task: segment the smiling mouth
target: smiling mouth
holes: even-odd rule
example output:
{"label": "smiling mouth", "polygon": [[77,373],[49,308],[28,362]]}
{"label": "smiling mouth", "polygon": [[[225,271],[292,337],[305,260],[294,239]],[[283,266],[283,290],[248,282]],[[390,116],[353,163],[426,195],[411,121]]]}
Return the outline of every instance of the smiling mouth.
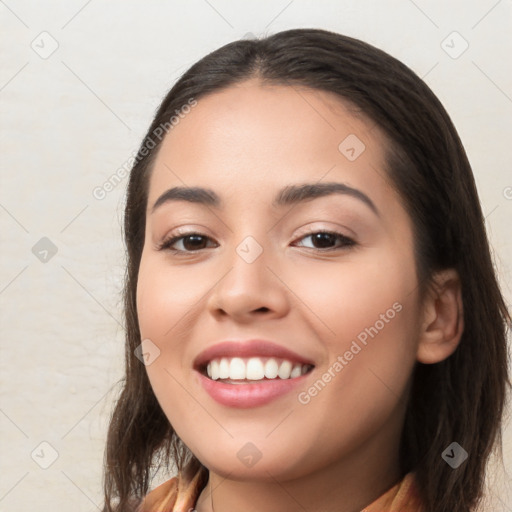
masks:
{"label": "smiling mouth", "polygon": [[313,365],[294,362],[290,360],[282,358],[264,357],[250,357],[246,358],[236,357],[223,357],[213,359],[200,368],[200,373],[211,380],[231,384],[246,384],[258,382],[282,380],[288,380],[297,378],[310,372],[314,367]]}

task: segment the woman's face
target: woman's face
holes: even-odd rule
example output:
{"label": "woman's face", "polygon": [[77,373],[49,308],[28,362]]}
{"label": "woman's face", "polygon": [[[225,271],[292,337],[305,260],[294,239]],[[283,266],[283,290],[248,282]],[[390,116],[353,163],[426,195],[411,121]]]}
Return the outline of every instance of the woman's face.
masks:
{"label": "woman's face", "polygon": [[[410,376],[415,362],[418,342],[419,307],[411,221],[387,180],[384,165],[385,141],[376,126],[350,113],[337,97],[320,91],[282,86],[263,86],[254,79],[201,98],[165,137],[150,178],[145,241],[137,288],[137,308],[148,375],[157,398],[175,431],[204,465],[214,472],[240,479],[296,478],[344,461],[365,466],[383,458],[396,458]],[[176,194],[161,196],[174,187],[199,187],[209,190],[192,201]],[[159,245],[175,236],[184,236],[160,251]]]}

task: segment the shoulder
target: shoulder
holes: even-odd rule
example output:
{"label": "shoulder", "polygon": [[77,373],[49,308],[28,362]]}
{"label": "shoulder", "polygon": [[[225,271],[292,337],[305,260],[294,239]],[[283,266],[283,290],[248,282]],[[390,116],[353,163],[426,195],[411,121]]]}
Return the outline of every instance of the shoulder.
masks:
{"label": "shoulder", "polygon": [[419,490],[417,483],[415,472],[411,472],[405,475],[403,479],[378,498],[376,501],[364,508],[362,512],[423,512]]}
{"label": "shoulder", "polygon": [[199,495],[206,484],[208,479],[208,471],[198,462],[193,461],[174,477],[161,484],[146,495],[141,502],[139,507],[135,512],[179,512],[188,511],[194,508]]}
{"label": "shoulder", "polygon": [[136,511],[137,512],[172,512],[176,499],[178,491],[178,477],[174,477],[161,484],[147,494],[142,501]]}

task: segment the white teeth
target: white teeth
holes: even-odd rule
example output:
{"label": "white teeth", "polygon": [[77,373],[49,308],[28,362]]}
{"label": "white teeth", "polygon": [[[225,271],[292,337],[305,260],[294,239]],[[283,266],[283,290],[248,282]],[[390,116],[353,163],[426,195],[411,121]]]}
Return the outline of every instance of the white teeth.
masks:
{"label": "white teeth", "polygon": [[290,374],[290,378],[295,378],[300,376],[302,371],[302,365],[298,364],[294,366]]}
{"label": "white teeth", "polygon": [[229,358],[225,357],[211,360],[206,367],[206,374],[213,380],[224,379],[239,380],[253,380],[274,379],[278,377],[281,379],[293,379],[307,373],[310,369],[310,365],[300,363],[294,364],[290,361],[275,358],[271,357],[267,359],[258,357],[252,357],[245,359],[238,357]]}
{"label": "white teeth", "polygon": [[310,369],[310,365],[298,363],[294,364],[290,361],[286,360],[279,360],[275,358],[267,358],[252,357],[247,359],[243,359],[238,357],[230,358],[224,357],[219,359],[215,359],[209,362],[206,368],[207,375],[213,380],[223,379],[259,381],[265,379],[275,379],[278,377],[282,379],[296,378],[307,373]]}
{"label": "white teeth", "polygon": [[278,370],[279,366],[277,362],[274,358],[271,358],[266,361],[264,368],[264,371],[265,377],[269,379],[273,379],[277,377],[278,373]]}
{"label": "white teeth", "polygon": [[227,358],[223,358],[220,360],[219,367],[219,378],[221,379],[225,379],[229,378],[230,370],[230,366],[229,361]]}
{"label": "white teeth", "polygon": [[219,377],[219,365],[218,361],[214,360],[212,361],[211,362],[211,369],[210,367],[211,376],[212,380],[217,380]]}
{"label": "white teeth", "polygon": [[263,364],[260,358],[253,357],[248,360],[246,367],[246,373],[245,378],[249,380],[260,380],[265,377],[264,368]]}
{"label": "white teeth", "polygon": [[244,361],[240,358],[236,358],[231,359],[229,369],[229,379],[246,379],[246,367]]}
{"label": "white teeth", "polygon": [[281,364],[278,371],[278,376],[282,379],[286,379],[290,378],[292,367],[292,363],[289,361],[284,360]]}

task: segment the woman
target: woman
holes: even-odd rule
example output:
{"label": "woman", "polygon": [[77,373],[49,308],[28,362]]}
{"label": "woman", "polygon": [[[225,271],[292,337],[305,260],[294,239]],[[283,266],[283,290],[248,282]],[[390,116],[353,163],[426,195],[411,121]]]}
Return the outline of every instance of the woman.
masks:
{"label": "woman", "polygon": [[[385,53],[359,40],[318,29],[293,29],[260,39],[235,41],[205,56],[181,77],[163,101],[142,144],[130,177],[124,218],[128,261],[125,291],[126,329],[126,379],[110,423],[106,451],[105,510],[229,512],[233,511],[294,510],[467,512],[475,509],[482,497],[485,467],[494,447],[501,443],[501,419],[509,383],[505,331],[511,320],[496,280],[472,171],[454,126],[435,95],[409,68]],[[174,465],[178,475],[148,493],[153,470]]]}

